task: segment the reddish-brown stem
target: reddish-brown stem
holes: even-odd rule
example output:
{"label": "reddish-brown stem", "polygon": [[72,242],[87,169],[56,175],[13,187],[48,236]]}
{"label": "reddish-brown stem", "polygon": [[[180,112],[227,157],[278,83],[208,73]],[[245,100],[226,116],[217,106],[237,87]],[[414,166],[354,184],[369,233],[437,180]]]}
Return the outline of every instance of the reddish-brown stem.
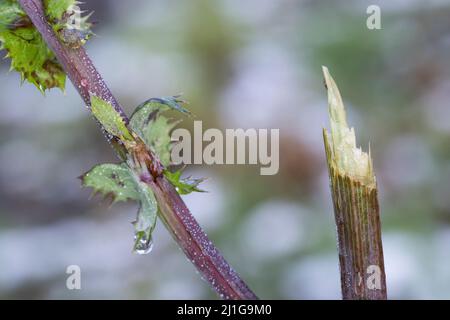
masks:
{"label": "reddish-brown stem", "polygon": [[[159,214],[161,219],[175,240],[189,259],[195,266],[201,275],[223,299],[257,299],[257,297],[226,261],[204,232],[172,185],[163,176],[159,176],[148,182],[155,193],[160,207]],[[73,48],[63,45],[47,21],[41,0],[19,0],[20,4],[57,58],[87,106],[90,106],[90,95],[94,94],[111,103],[128,124],[128,118],[88,56],[83,47]],[[106,137],[112,144],[121,159],[126,155],[126,151],[119,141],[113,137],[106,135]],[[156,159],[151,153],[151,159]]]}
{"label": "reddish-brown stem", "polygon": [[157,178],[152,188],[158,201],[161,205],[160,209],[162,213],[160,217],[184,252],[189,259],[197,268],[205,280],[209,282],[220,295],[223,299],[257,299],[256,295],[251,291],[245,283],[226,261],[218,250],[209,239],[190,212],[179,195],[169,182],[162,176]]}

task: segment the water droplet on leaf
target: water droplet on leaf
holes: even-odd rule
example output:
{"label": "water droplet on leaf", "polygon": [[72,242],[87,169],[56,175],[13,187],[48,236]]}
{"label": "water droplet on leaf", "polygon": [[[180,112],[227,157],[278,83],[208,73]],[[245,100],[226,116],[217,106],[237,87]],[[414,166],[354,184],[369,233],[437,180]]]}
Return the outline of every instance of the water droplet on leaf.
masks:
{"label": "water droplet on leaf", "polygon": [[146,233],[144,232],[138,232],[135,236],[135,240],[134,253],[141,255],[150,253],[152,251],[153,247],[153,241],[151,235],[147,237]]}

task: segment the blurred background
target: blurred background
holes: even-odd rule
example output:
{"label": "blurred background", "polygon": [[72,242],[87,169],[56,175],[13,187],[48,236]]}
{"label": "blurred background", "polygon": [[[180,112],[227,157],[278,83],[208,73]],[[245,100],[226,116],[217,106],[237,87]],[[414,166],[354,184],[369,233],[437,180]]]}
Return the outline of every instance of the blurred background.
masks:
{"label": "blurred background", "polygon": [[[210,192],[184,196],[189,208],[228,260],[262,299],[340,299],[340,288],[335,228],[322,140],[322,128],[328,126],[326,93],[322,82],[321,65],[328,66],[339,86],[346,104],[350,125],[355,127],[359,143],[366,151],[370,142],[379,187],[388,292],[390,299],[450,298],[450,59],[450,1],[396,0],[392,1],[198,0],[185,1],[167,0],[87,0],[84,9],[94,11],[96,37],[87,44],[87,50],[114,93],[129,113],[146,98],[182,93],[204,128],[280,128],[280,172],[274,176],[259,176],[259,166],[190,166],[187,174],[209,178],[202,187]],[[0,69],[0,298],[92,299],[96,298],[193,299],[216,297],[159,223],[154,234],[154,249],[149,255],[139,256],[132,253],[134,219],[137,207],[133,203],[110,206],[99,198],[89,199],[90,190],[81,189],[78,177],[97,163],[118,161],[70,83],[65,93],[54,89],[43,96],[30,84],[21,84],[17,73],[8,73],[9,63],[5,59]],[[82,273],[82,290],[66,290],[66,267],[73,264],[80,265]],[[381,30],[368,30],[366,9],[371,3],[381,6]],[[190,119],[180,125],[191,129]]]}

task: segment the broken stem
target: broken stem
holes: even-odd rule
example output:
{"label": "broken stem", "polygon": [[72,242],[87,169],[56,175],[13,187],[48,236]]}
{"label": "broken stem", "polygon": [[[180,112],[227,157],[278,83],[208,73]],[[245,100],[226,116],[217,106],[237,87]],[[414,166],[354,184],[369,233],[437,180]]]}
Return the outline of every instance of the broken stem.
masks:
{"label": "broken stem", "polygon": [[327,68],[323,67],[323,72],[328,93],[329,111],[331,126],[331,135],[324,129],[323,133],[327,160],[329,171],[331,190],[334,208],[337,231],[342,293],[343,299],[386,299],[386,285],[381,232],[381,228],[376,180],[373,170],[371,156],[356,146],[354,129],[347,126],[345,110],[339,91]]}
{"label": "broken stem", "polygon": [[[155,193],[160,207],[159,216],[175,240],[189,259],[195,266],[201,275],[223,299],[257,299],[257,297],[226,261],[204,232],[172,185],[168,182],[164,176],[160,175],[148,183]],[[90,106],[90,96],[93,94],[110,103],[114,106],[115,110],[119,112],[127,124],[128,118],[100,75],[83,47],[71,48],[62,44],[48,23],[46,19],[41,0],[19,0],[20,4],[57,58],[87,106]],[[112,144],[119,157],[123,160],[126,155],[126,150],[117,138],[106,135],[106,137]],[[158,163],[157,158],[150,151],[149,158]]]}

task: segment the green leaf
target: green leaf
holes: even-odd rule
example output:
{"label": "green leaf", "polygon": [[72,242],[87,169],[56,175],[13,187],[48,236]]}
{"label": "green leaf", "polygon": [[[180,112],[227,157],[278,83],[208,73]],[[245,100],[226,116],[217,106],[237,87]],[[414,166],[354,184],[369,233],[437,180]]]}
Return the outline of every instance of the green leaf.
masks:
{"label": "green leaf", "polygon": [[114,202],[132,200],[140,200],[140,194],[136,187],[134,179],[127,164],[123,163],[121,164],[103,164],[95,166],[95,167],[81,177],[83,187],[90,187],[94,189],[94,193],[100,193],[106,196],[112,196]]}
{"label": "green leaf", "polygon": [[137,174],[125,163],[120,164],[102,164],[95,167],[81,177],[83,187],[90,187],[94,189],[94,193],[100,193],[106,197],[111,195],[113,203],[121,201],[134,200],[138,201],[140,204],[136,220],[133,224],[135,229],[135,239],[134,250],[138,253],[146,253],[151,245],[151,235],[156,223],[158,209],[156,200],[152,190],[146,183],[142,182]]}
{"label": "green leaf", "polygon": [[199,184],[203,182],[205,178],[194,179],[190,177],[183,179],[181,179],[182,170],[179,170],[173,173],[168,170],[164,170],[164,175],[175,188],[180,195],[185,195],[194,192],[206,192],[198,188]]}
{"label": "green leaf", "polygon": [[64,13],[71,7],[77,4],[77,1],[73,0],[44,0],[44,7],[47,15],[49,19],[59,20],[63,18]]}
{"label": "green leaf", "polygon": [[151,112],[155,110],[165,111],[172,110],[178,111],[185,114],[190,115],[191,113],[181,105],[184,103],[186,103],[186,101],[180,99],[180,94],[175,96],[156,98],[151,98],[146,101],[142,103],[135,109],[134,113],[138,112],[142,109],[147,109]]}
{"label": "green leaf", "polygon": [[162,164],[166,167],[170,165],[171,149],[172,144],[170,134],[173,129],[179,122],[174,122],[162,115],[162,112],[170,110],[175,110],[183,113],[190,114],[190,113],[180,105],[185,101],[180,100],[176,97],[156,98],[150,99],[138,106],[131,117],[130,123],[130,127],[158,156]]}
{"label": "green leaf", "polygon": [[150,250],[152,238],[151,235],[156,224],[157,214],[158,208],[156,199],[153,192],[150,187],[146,184],[142,182],[138,181],[137,186],[139,191],[140,199],[140,206],[136,220],[133,224],[135,229],[135,240],[134,251],[138,253],[146,253]]}
{"label": "green leaf", "polygon": [[4,0],[0,2],[0,40],[3,49],[7,50],[7,57],[11,57],[11,69],[15,70],[21,74],[22,81],[26,80],[33,84],[42,92],[49,88],[59,87],[64,91],[66,76],[62,68],[57,61],[53,53],[48,47],[37,30],[32,25],[16,1],[8,0]]}
{"label": "green leaf", "polygon": [[58,87],[64,90],[66,77],[65,73],[53,54],[48,48],[38,31],[34,28],[30,27],[21,27],[16,29],[0,31],[0,40],[2,43],[2,48],[7,51],[7,57],[11,57],[11,69],[15,70],[21,74],[22,80],[27,80],[38,88],[42,92],[51,88]]}
{"label": "green leaf", "polygon": [[[11,58],[11,70],[15,70],[21,74],[22,81],[26,80],[34,85],[42,92],[48,89],[55,88],[65,89],[66,75],[63,69],[55,57],[53,52],[49,49],[44,41],[16,0],[0,0],[0,37],[1,49],[7,50],[7,57]],[[51,27],[57,32],[60,37],[68,45],[77,47],[83,45],[92,33],[90,30],[91,24],[87,22],[89,16],[84,17],[80,17],[78,30],[68,30],[68,23],[71,18],[71,14],[64,14],[74,5],[80,4],[74,0],[44,0],[44,8]]]}
{"label": "green leaf", "polygon": [[0,0],[0,32],[3,32],[14,26],[16,20],[26,16],[20,6],[16,1],[10,0]]}
{"label": "green leaf", "polygon": [[92,24],[88,21],[93,13],[83,16],[84,11],[81,11],[79,6],[81,3],[74,0],[45,0],[44,2],[46,14],[48,19],[51,23],[54,30],[64,44],[72,48],[77,48],[83,46],[87,41],[94,34],[91,30]]}
{"label": "green leaf", "polygon": [[173,122],[161,115],[155,114],[154,118],[150,119],[146,126],[137,132],[137,133],[143,140],[158,156],[162,164],[166,167],[170,165],[171,159],[171,151],[172,145],[171,138],[170,134],[173,129],[180,121]]}
{"label": "green leaf", "polygon": [[133,139],[122,117],[114,108],[110,103],[94,95],[91,95],[91,106],[92,112],[95,117],[102,125],[107,132],[121,139],[121,140],[126,139],[124,140],[132,141]]}

